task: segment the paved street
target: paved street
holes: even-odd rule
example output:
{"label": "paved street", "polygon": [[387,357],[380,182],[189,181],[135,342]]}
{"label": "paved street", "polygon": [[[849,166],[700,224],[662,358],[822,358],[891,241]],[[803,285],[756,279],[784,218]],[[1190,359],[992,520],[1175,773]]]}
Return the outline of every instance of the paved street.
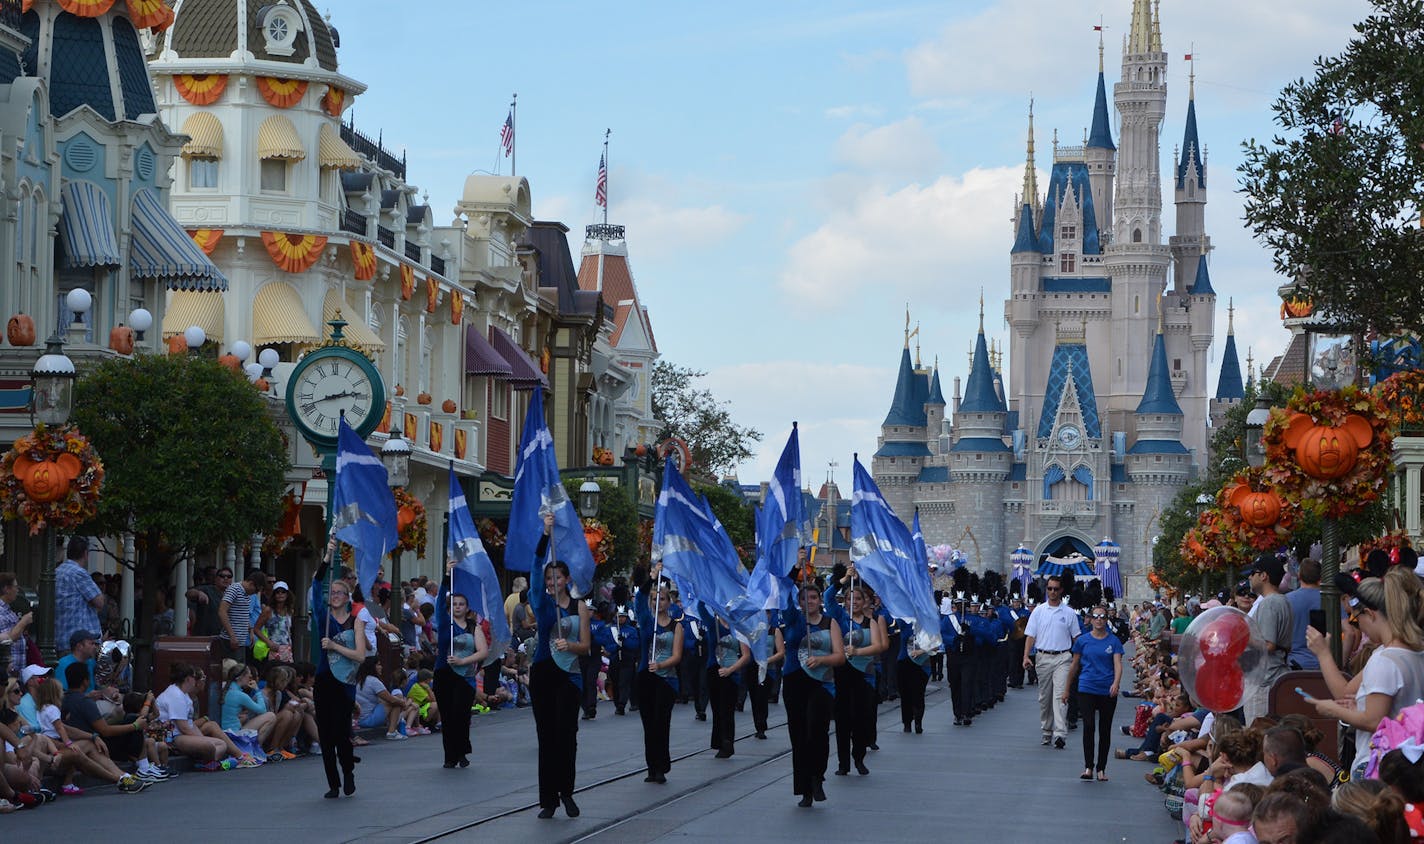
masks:
{"label": "paved street", "polygon": [[[37,810],[0,817],[0,839],[16,841],[101,829],[107,841],[132,841],[146,838],[236,841],[271,835],[308,844],[323,842],[512,841],[724,842],[743,830],[758,841],[858,839],[1037,842],[1051,834],[1054,842],[1166,842],[1180,835],[1162,808],[1160,793],[1142,783],[1143,764],[1112,762],[1109,784],[1079,782],[1080,760],[1076,732],[1063,752],[1038,745],[1036,689],[1026,687],[967,729],[952,727],[946,692],[936,684],[930,690],[924,735],[903,735],[893,703],[881,708],[879,751],[869,754],[870,776],[828,777],[828,801],[808,810],[798,808],[791,792],[789,749],[779,708],[772,707],[774,729],[766,742],[750,738],[750,716],[740,715],[737,755],[719,761],[706,749],[709,723],[694,721],[691,706],[677,706],[673,717],[674,766],[665,787],[642,783],[641,726],[635,714],[619,719],[604,702],[597,720],[580,724],[579,820],[539,821],[530,807],[536,800],[533,724],[529,710],[504,711],[475,719],[475,764],[466,771],[441,769],[437,735],[396,743],[377,740],[361,751],[356,798],[327,801],[319,758],[216,774],[189,773],[133,797],[102,788]],[[1118,723],[1127,723],[1132,700],[1118,708]]]}

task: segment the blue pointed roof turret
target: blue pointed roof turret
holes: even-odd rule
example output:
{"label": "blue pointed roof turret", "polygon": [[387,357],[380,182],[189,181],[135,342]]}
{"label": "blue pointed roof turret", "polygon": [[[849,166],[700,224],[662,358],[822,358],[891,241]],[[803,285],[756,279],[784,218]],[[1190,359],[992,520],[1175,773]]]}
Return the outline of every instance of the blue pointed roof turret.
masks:
{"label": "blue pointed roof turret", "polygon": [[1210,279],[1208,265],[1205,252],[1199,258],[1195,278],[1190,290],[1190,295],[1216,295]]}
{"label": "blue pointed roof turret", "polygon": [[942,393],[941,384],[938,366],[936,362],[931,379],[929,393],[926,403],[932,405],[944,406],[947,404]]}
{"label": "blue pointed roof turret", "polygon": [[1189,99],[1183,143],[1176,176],[1176,189],[1185,189],[1188,177],[1194,180],[1198,188],[1205,189],[1204,158],[1199,139],[1194,98],[1194,74],[1193,77],[1193,94]]}
{"label": "blue pointed roof turret", "polygon": [[1030,203],[1026,202],[1022,206],[1019,218],[1015,242],[1010,254],[1031,253],[1039,253],[1038,237],[1034,229],[1033,211]]}
{"label": "blue pointed roof turret", "polygon": [[970,372],[968,376],[965,393],[959,408],[960,412],[994,413],[1003,411],[1003,405],[994,385],[994,378],[983,328],[982,303],[981,303],[980,327],[976,340]]}
{"label": "blue pointed roof turret", "polygon": [[1144,395],[1136,410],[1136,414],[1159,414],[1182,415],[1182,411],[1175,397],[1168,367],[1164,339],[1159,326],[1159,330],[1155,337],[1150,367]]}
{"label": "blue pointed roof turret", "polygon": [[915,371],[907,344],[903,351],[896,383],[896,388],[892,406],[882,425],[909,426],[927,426],[927,418],[923,407],[924,403],[923,395],[917,387],[916,381],[919,377]]}
{"label": "blue pointed roof turret", "polygon": [[1234,335],[1234,306],[1229,303],[1228,312],[1228,331],[1222,361],[1222,365],[1215,398],[1219,400],[1237,400],[1244,399],[1245,393]]}
{"label": "blue pointed roof turret", "polygon": [[1110,150],[1115,150],[1115,146],[1112,138],[1110,116],[1106,97],[1105,80],[1100,61],[1100,71],[1098,76],[1095,103],[1091,127],[1087,144],[1087,148],[1098,148]]}

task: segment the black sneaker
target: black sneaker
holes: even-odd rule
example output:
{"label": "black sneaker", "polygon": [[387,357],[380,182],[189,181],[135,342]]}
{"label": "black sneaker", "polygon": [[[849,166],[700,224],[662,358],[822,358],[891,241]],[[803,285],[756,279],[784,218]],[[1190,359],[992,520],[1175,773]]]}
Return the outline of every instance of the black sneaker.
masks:
{"label": "black sneaker", "polygon": [[132,775],[126,775],[118,782],[118,790],[124,793],[132,794],[141,792],[150,784]]}
{"label": "black sneaker", "polygon": [[1055,739],[1054,740],[1054,747],[1060,750],[1065,749],[1066,744],[1064,738],[1060,737]]}

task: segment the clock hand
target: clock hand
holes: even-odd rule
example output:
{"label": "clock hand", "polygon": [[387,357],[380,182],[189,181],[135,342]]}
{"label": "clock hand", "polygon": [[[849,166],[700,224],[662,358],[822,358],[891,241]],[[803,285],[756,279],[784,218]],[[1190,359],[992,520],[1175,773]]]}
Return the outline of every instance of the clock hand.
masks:
{"label": "clock hand", "polygon": [[356,393],[348,391],[345,392],[337,393],[326,396],[317,401],[324,401],[342,398],[353,397],[357,395]]}

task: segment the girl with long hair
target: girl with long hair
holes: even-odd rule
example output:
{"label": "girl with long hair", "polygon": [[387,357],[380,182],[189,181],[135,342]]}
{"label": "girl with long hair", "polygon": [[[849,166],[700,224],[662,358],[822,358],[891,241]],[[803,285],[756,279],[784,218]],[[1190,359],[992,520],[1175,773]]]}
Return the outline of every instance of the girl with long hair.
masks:
{"label": "girl with long hair", "polygon": [[800,608],[782,611],[786,650],[782,694],[792,750],[794,793],[800,796],[799,807],[809,808],[817,801],[826,800],[823,784],[829,756],[829,731],[835,695],[833,669],[846,661],[840,624],[823,612],[821,589],[813,582],[807,581],[800,584],[798,591]]}
{"label": "girl with long hair", "polygon": [[325,601],[321,601],[323,580],[337,543],[333,535],[321,564],[313,578],[310,603],[320,637],[320,655],[313,689],[314,713],[324,767],[329,788],[324,797],[334,800],[343,792],[349,797],[355,793],[351,717],[355,696],[354,680],[357,667],[366,660],[367,642],[363,622],[356,617],[351,604],[352,587],[345,580],[333,580]]}
{"label": "girl with long hair", "polygon": [[[869,770],[864,761],[868,747],[874,743],[877,702],[874,671],[877,656],[888,648],[888,638],[884,618],[872,614],[870,591],[863,580],[857,581],[855,567],[851,563],[843,577],[826,591],[826,611],[842,627],[846,660],[835,668],[835,701],[834,712],[838,761],[837,776],[846,776],[853,762],[859,775],[867,775]],[[840,585],[853,584],[846,594],[846,605],[843,609],[836,601]]]}
{"label": "girl with long hair", "polygon": [[[443,768],[469,767],[468,754],[472,752],[470,737],[471,710],[476,700],[476,682],[482,664],[489,656],[488,642],[476,615],[470,612],[467,597],[462,594],[450,594],[452,577],[456,562],[451,559],[447,564],[446,577],[437,606],[438,647],[433,689],[438,709],[443,716],[442,741],[444,755]],[[441,617],[440,607],[449,605],[448,622]]]}
{"label": "girl with long hair", "polygon": [[659,562],[652,568],[649,581],[638,588],[634,598],[637,626],[643,641],[638,653],[635,680],[635,697],[644,732],[645,759],[648,771],[645,782],[663,784],[670,769],[670,726],[675,696],[678,691],[677,667],[682,658],[684,629],[672,606],[669,581],[661,577],[662,566]]}

